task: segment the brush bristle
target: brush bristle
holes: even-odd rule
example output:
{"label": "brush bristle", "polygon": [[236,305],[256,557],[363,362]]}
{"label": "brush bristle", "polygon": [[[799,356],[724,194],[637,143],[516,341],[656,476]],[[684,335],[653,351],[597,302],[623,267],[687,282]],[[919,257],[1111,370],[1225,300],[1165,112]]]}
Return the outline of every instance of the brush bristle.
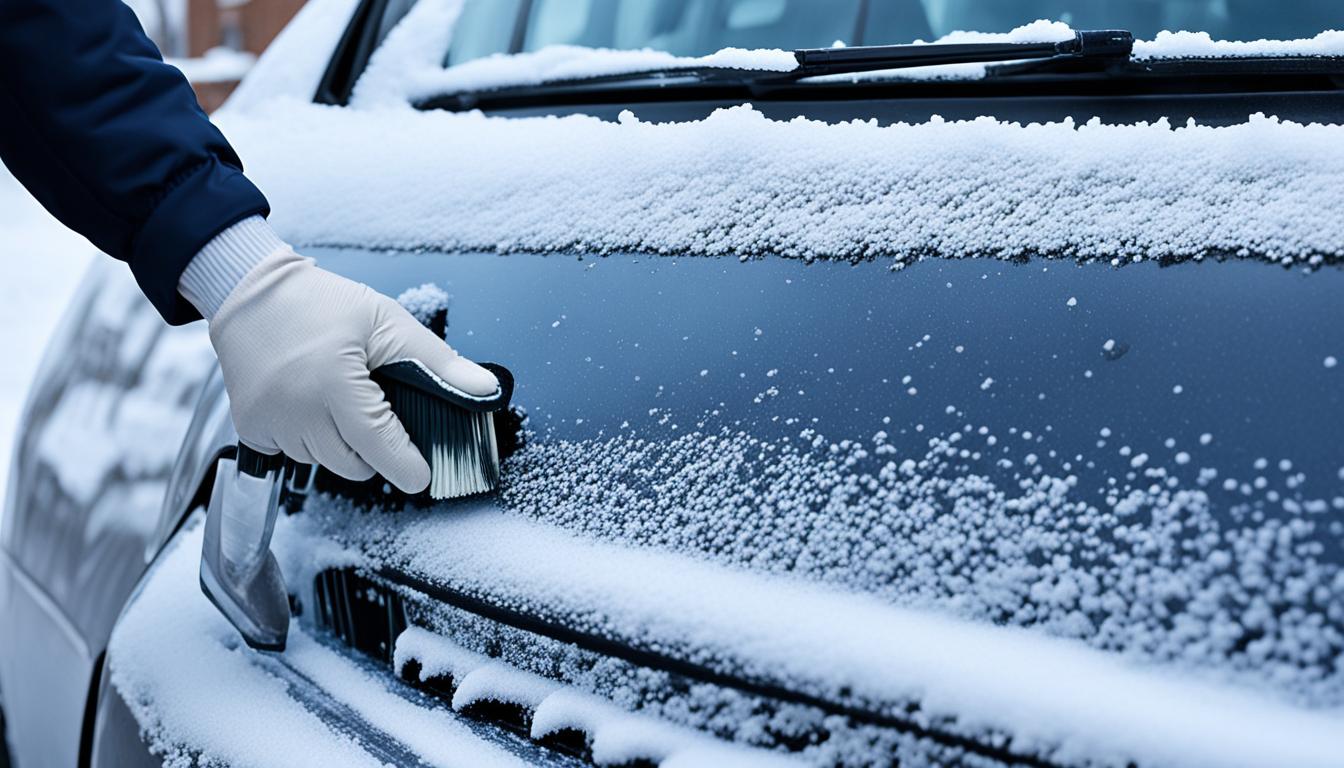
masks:
{"label": "brush bristle", "polygon": [[492,490],[498,483],[500,472],[493,414],[471,412],[405,386],[386,387],[389,404],[406,429],[411,439],[428,461],[431,470],[430,497],[436,500],[460,497]]}

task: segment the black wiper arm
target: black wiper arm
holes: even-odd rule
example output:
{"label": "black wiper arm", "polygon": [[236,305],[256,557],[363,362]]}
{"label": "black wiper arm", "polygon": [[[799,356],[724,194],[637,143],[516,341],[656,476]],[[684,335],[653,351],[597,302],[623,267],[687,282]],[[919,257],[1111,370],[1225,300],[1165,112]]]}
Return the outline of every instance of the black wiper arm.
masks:
{"label": "black wiper arm", "polygon": [[792,86],[796,81],[815,76],[951,64],[1009,62],[1032,60],[1063,61],[1127,61],[1133,46],[1133,34],[1123,30],[1077,31],[1072,39],[1050,43],[970,43],[875,46],[795,50],[798,68],[788,71],[741,69],[708,66],[672,67],[548,81],[542,83],[449,93],[417,102],[417,108],[460,110],[480,107],[482,102],[532,104],[548,100],[572,98],[577,94],[588,100],[605,96],[616,102],[628,101],[632,90],[644,89],[650,92],[679,90],[748,89],[753,93],[779,86]]}
{"label": "black wiper arm", "polygon": [[1130,32],[1122,30],[1098,30],[1094,31],[1077,31],[1073,39],[1058,42],[1022,43],[957,43],[806,49],[794,51],[799,67],[785,75],[789,80],[824,75],[853,73],[951,64],[1004,62],[1035,59],[1072,58],[1127,59],[1133,48],[1134,38]]}

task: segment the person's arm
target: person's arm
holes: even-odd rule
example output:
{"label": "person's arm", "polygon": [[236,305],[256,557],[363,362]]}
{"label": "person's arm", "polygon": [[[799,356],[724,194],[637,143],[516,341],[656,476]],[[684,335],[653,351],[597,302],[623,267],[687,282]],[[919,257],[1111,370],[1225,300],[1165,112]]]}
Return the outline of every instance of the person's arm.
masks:
{"label": "person's arm", "polygon": [[0,158],[48,211],[110,255],[128,263],[145,294],[168,322],[178,324],[206,316],[240,439],[252,448],[323,466],[350,479],[365,480],[376,471],[404,491],[417,492],[429,485],[430,470],[368,373],[386,363],[415,358],[462,392],[483,397],[499,386],[491,373],[458,355],[393,300],[324,270],[293,252],[266,224],[267,200],[243,175],[239,158],[201,110],[181,72],[165,64],[128,7],[118,0],[0,0]]}
{"label": "person's arm", "polygon": [[217,235],[239,221],[269,212],[266,198],[243,176],[237,155],[199,107],[189,84],[177,69],[164,63],[131,10],[119,0],[3,0],[0,4],[0,159],[46,209],[109,255],[128,262],[142,290],[168,322],[178,324],[197,319],[197,310],[178,293],[179,277],[192,258]]}

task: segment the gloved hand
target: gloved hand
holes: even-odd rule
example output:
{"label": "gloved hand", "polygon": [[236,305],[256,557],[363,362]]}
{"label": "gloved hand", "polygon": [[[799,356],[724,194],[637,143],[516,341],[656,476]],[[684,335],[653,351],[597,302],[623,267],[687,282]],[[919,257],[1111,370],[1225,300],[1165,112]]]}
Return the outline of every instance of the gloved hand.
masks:
{"label": "gloved hand", "polygon": [[209,321],[209,336],[218,356],[236,428],[244,444],[269,454],[279,450],[294,461],[318,464],[351,480],[366,480],[376,471],[405,493],[421,492],[430,482],[430,469],[385,401],[381,388],[368,377],[371,370],[387,363],[415,357],[452,386],[472,395],[488,396],[499,386],[492,373],[457,354],[393,300],[363,285],[329,273],[285,247],[265,258],[239,281]]}

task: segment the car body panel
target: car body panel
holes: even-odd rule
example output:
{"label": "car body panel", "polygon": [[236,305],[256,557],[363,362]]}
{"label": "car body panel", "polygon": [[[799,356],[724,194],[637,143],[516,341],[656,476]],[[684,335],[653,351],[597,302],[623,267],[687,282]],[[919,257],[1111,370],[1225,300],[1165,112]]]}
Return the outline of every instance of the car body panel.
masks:
{"label": "car body panel", "polygon": [[0,675],[5,681],[9,701],[17,703],[6,707],[6,734],[13,757],[23,766],[72,766],[78,763],[85,709],[94,662],[83,639],[43,590],[21,571],[5,554],[0,560],[0,570],[7,572],[0,579],[0,607],[5,617],[0,634],[0,646],[6,650],[0,657]]}
{"label": "car body panel", "polygon": [[9,737],[16,761],[23,766],[67,766],[77,763],[85,714],[99,658],[121,608],[143,572],[145,547],[154,533],[166,479],[195,404],[196,389],[214,362],[201,327],[167,329],[121,265],[99,262],[91,268],[55,334],[34,384],[19,433],[4,522],[0,566],[8,576],[0,611],[19,620],[0,622],[0,679],[10,699],[35,704],[11,708]]}

